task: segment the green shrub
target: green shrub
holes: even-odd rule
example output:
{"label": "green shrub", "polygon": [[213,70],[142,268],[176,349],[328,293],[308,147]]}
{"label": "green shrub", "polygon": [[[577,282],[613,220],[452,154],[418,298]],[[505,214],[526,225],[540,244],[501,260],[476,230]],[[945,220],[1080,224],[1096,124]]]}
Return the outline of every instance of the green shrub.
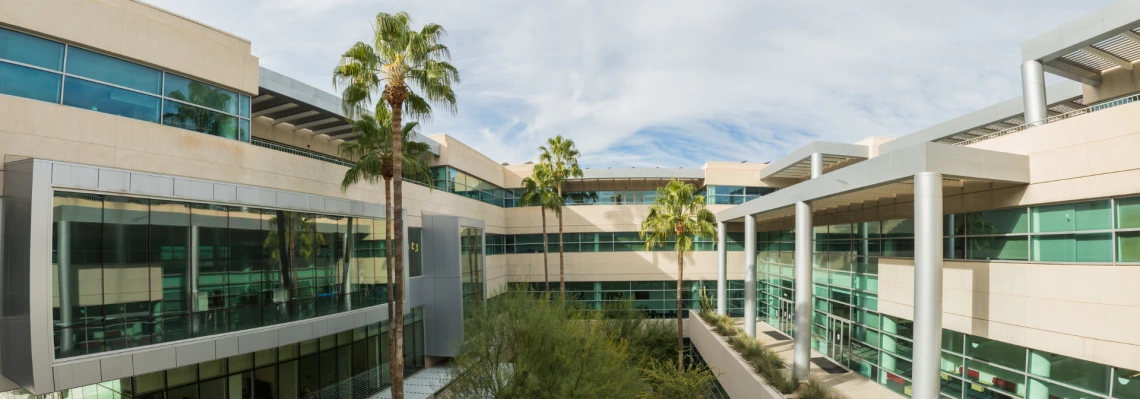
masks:
{"label": "green shrub", "polygon": [[844,399],[844,397],[834,392],[830,388],[826,386],[818,379],[813,377],[808,379],[802,386],[799,391],[799,399]]}

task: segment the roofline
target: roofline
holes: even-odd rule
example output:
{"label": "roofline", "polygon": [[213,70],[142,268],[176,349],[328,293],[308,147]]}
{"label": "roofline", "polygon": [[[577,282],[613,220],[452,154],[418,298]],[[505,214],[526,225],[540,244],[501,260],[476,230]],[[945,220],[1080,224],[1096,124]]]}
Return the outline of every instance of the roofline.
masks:
{"label": "roofline", "polygon": [[1116,35],[1140,23],[1140,0],[1122,0],[1085,15],[1026,41],[1021,44],[1022,61],[1048,61],[1063,56],[1076,50]]}

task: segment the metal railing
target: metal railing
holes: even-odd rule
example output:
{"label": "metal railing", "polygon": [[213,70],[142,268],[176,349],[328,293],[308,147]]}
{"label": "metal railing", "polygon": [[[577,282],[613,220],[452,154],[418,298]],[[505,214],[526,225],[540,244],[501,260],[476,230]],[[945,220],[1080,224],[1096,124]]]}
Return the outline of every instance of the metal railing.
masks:
{"label": "metal railing", "polygon": [[262,147],[292,154],[326,162],[337,164],[342,166],[351,167],[355,165],[355,163],[339,158],[309,150],[281,144],[257,138],[251,138],[251,144]]}
{"label": "metal railing", "polygon": [[1023,131],[1033,127],[1056,122],[1118,106],[1140,101],[1140,93],[1137,93],[1091,105],[1087,107],[1056,115],[1049,117],[1042,121],[1031,122],[1005,129],[989,134],[954,143],[954,145],[961,146],[968,146],[986,140],[1011,134]]}

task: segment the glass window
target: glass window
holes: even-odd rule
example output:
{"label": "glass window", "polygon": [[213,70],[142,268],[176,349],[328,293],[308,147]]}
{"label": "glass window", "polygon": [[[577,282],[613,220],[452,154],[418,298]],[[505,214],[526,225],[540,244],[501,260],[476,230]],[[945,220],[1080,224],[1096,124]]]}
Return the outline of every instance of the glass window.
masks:
{"label": "glass window", "polygon": [[245,95],[240,95],[239,99],[238,114],[245,118],[250,118],[250,112],[251,104],[250,97]]}
{"label": "glass window", "polygon": [[968,249],[968,258],[978,260],[1027,260],[1028,256],[1028,238],[1023,236],[1013,236],[1009,237],[995,236],[989,237],[969,237],[967,241]]}
{"label": "glass window", "polygon": [[251,132],[250,121],[245,119],[238,119],[238,140],[244,142],[250,142]]}
{"label": "glass window", "polygon": [[894,220],[889,220],[881,221],[882,237],[914,237],[914,219],[896,219]]}
{"label": "glass window", "polygon": [[165,83],[163,87],[165,96],[177,100],[232,114],[237,114],[238,106],[238,97],[237,93],[204,83],[186,78],[174,74],[166,73],[165,78]]}
{"label": "glass window", "polygon": [[1032,208],[1033,222],[1033,232],[1054,232],[1100,230],[1110,229],[1112,221],[1110,200],[1099,200],[1087,202],[1044,206]]}
{"label": "glass window", "polygon": [[7,63],[0,62],[0,94],[4,94],[37,100],[58,103],[62,78],[59,74],[34,69]]}
{"label": "glass window", "polygon": [[1117,244],[1118,248],[1117,259],[1120,262],[1140,262],[1140,231],[1134,231],[1130,232],[1117,232]]}
{"label": "glass window", "polygon": [[[1041,351],[1031,350],[1029,372],[1037,376],[1049,378],[1056,381],[1104,394],[1108,393],[1109,378],[1110,370],[1109,366]],[[1031,383],[1031,391],[1036,388]],[[1042,387],[1042,389],[1049,389],[1049,387]]]}
{"label": "glass window", "polygon": [[1012,208],[1014,209],[999,210],[969,213],[966,217],[966,222],[967,234],[972,235],[999,234],[1009,234],[1024,233],[1028,232],[1028,217],[1026,208]]}
{"label": "glass window", "polygon": [[1132,370],[1120,368],[1115,368],[1115,377],[1113,381],[1113,396],[1117,398],[1132,399],[1140,399],[1140,372]]}
{"label": "glass window", "polygon": [[[202,108],[166,100],[164,106],[162,123],[166,125],[213,135],[235,140],[239,138],[237,130],[237,117],[227,115]],[[66,89],[70,90],[70,86]]]}
{"label": "glass window", "polygon": [[1034,398],[1052,398],[1075,399],[1100,399],[1100,396],[1061,386],[1047,381],[1031,378],[1029,381],[1029,397]]}
{"label": "glass window", "polygon": [[[64,49],[64,45],[59,43],[7,29],[0,28],[0,59],[4,59],[48,69],[61,71]],[[0,76],[6,76],[3,72]]]}
{"label": "glass window", "polygon": [[159,95],[161,88],[162,72],[158,70],[116,58],[75,47],[69,47],[67,57],[66,73],[81,76],[119,86]]}
{"label": "glass window", "polygon": [[1140,228],[1140,197],[1116,199],[1117,209],[1117,228]]}
{"label": "glass window", "polygon": [[1026,349],[1016,345],[974,336],[967,336],[966,355],[972,357],[1003,366],[1016,370],[1025,370]]}
{"label": "glass window", "polygon": [[159,119],[159,98],[67,76],[65,80],[65,91],[63,99],[63,104],[79,108],[122,116],[157,123]]}
{"label": "glass window", "polygon": [[1058,234],[1033,237],[1033,261],[1073,262],[1112,262],[1112,253],[1111,233],[1092,233],[1090,234]]}

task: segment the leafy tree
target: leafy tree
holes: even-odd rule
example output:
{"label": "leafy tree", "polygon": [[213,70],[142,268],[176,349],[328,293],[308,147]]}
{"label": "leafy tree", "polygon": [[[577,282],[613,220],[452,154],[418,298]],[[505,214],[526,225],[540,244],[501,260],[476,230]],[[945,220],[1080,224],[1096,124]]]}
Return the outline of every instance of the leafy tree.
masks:
{"label": "leafy tree", "polygon": [[564,138],[560,135],[547,140],[547,145],[539,147],[540,153],[540,162],[550,168],[560,202],[556,214],[559,226],[559,239],[560,295],[564,302],[566,296],[565,287],[564,260],[563,227],[563,216],[560,208],[566,203],[563,191],[565,181],[572,178],[583,178],[583,172],[580,168],[578,162],[579,153],[573,140]]}
{"label": "leafy tree", "polygon": [[546,222],[545,212],[549,209],[559,215],[561,214],[562,199],[556,191],[554,176],[547,164],[539,164],[534,167],[532,176],[522,179],[523,192],[520,198],[521,206],[540,206],[542,223],[544,271],[545,291],[549,292],[548,253]]}
{"label": "leafy tree", "polygon": [[[447,32],[439,24],[429,23],[417,31],[411,28],[411,17],[406,13],[401,12],[396,14],[378,13],[373,26],[373,43],[358,42],[342,54],[340,63],[333,71],[334,84],[342,88],[343,107],[348,117],[355,117],[362,104],[370,103],[376,93],[391,111],[392,151],[393,155],[392,208],[397,212],[402,209],[403,147],[402,132],[403,113],[407,112],[411,118],[423,120],[430,119],[433,104],[444,107],[453,113],[457,111],[455,94],[451,86],[460,82],[458,70],[448,62],[450,58],[449,49],[440,42]],[[403,357],[399,355],[403,350],[404,289],[403,270],[403,250],[395,250],[393,259],[395,284],[391,296],[395,297],[393,325],[394,349],[391,357],[392,391],[394,399],[403,399]],[[403,217],[394,217],[392,248],[403,248]]]}
{"label": "leafy tree", "polygon": [[694,185],[673,179],[664,187],[658,189],[656,197],[647,217],[640,226],[639,235],[645,242],[645,250],[649,251],[656,247],[660,247],[672,242],[676,253],[678,266],[676,299],[677,311],[677,339],[678,343],[677,364],[679,373],[684,371],[683,353],[680,349],[683,345],[683,331],[681,327],[683,314],[682,295],[684,256],[693,250],[693,235],[708,237],[716,235],[716,217],[707,209],[704,196],[696,194],[697,190]]}

